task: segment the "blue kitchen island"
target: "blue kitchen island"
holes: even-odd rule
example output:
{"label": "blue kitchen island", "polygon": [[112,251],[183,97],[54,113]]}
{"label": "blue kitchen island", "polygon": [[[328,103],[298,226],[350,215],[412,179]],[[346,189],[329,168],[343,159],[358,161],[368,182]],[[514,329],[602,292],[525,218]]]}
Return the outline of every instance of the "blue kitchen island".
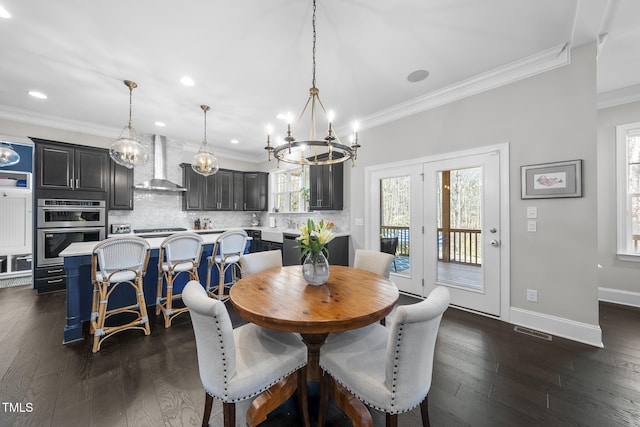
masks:
{"label": "blue kitchen island", "polygon": [[[63,344],[69,343],[83,339],[83,323],[90,320],[93,288],[91,280],[91,255],[96,242],[73,243],[59,254],[64,258],[64,264],[67,274],[66,290],[67,294],[67,314],[64,332]],[[165,237],[151,237],[146,239],[150,246],[150,257],[143,283],[145,300],[149,313],[155,312],[157,289],[159,248]],[[211,256],[216,242],[221,233],[213,233],[211,234],[201,234],[204,244],[201,262],[198,268],[199,278],[203,285],[206,283],[207,267],[207,257]],[[109,299],[109,308],[125,306],[130,304],[135,299],[131,287],[118,287]],[[188,275],[182,274],[174,284],[174,293],[181,293],[183,286],[187,283]],[[216,268],[212,268],[211,281],[212,285],[217,284],[219,276]]]}

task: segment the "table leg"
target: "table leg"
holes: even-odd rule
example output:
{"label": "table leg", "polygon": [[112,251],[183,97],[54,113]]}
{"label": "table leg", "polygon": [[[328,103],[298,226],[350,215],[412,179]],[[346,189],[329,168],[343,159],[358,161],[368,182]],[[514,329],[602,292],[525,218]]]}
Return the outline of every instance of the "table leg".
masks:
{"label": "table leg", "polygon": [[325,333],[323,334],[301,334],[303,341],[307,347],[308,353],[307,369],[308,377],[307,379],[311,381],[319,381],[321,377],[321,372],[319,364],[319,359],[320,349],[329,334]]}

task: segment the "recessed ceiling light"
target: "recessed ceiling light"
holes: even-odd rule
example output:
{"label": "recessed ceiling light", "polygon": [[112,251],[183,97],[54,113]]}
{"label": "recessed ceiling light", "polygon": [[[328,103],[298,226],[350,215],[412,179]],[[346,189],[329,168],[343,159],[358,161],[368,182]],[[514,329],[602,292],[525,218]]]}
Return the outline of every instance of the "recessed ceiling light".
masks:
{"label": "recessed ceiling light", "polygon": [[44,93],[36,91],[28,91],[27,93],[31,96],[40,99],[47,99],[47,95],[44,94]]}
{"label": "recessed ceiling light", "polygon": [[183,76],[180,80],[181,83],[186,86],[194,86],[195,84],[194,80],[191,77],[187,76]]}
{"label": "recessed ceiling light", "polygon": [[236,139],[232,139],[229,141],[233,144],[238,144],[239,142],[240,141]]}
{"label": "recessed ceiling light", "polygon": [[408,75],[407,78],[408,81],[413,83],[422,81],[426,79],[429,75],[429,72],[426,70],[415,70]]}
{"label": "recessed ceiling light", "polygon": [[165,127],[166,125],[165,123],[160,121],[158,121],[154,122],[155,125],[159,127]]}
{"label": "recessed ceiling light", "polygon": [[0,6],[0,18],[4,18],[7,19],[11,18],[11,15],[4,7]]}

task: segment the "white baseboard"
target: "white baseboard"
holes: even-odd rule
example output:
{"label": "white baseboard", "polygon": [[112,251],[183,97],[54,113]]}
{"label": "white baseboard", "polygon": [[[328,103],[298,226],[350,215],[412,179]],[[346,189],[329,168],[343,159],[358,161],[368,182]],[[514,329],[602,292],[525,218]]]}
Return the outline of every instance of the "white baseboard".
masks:
{"label": "white baseboard", "polygon": [[598,287],[598,293],[599,301],[609,302],[624,305],[636,307],[640,307],[640,293],[636,292],[608,288]]}
{"label": "white baseboard", "polygon": [[545,314],[512,307],[511,310],[511,323],[572,340],[602,348],[603,346],[601,329],[599,325],[593,325]]}

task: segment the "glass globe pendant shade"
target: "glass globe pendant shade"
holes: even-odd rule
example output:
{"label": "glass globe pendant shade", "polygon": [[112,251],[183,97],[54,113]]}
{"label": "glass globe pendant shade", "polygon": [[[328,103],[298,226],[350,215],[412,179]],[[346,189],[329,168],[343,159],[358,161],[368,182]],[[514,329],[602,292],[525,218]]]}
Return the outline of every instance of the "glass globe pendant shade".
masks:
{"label": "glass globe pendant shade", "polygon": [[129,119],[128,123],[124,128],[119,137],[112,145],[109,152],[111,158],[117,163],[130,169],[137,166],[145,164],[148,160],[148,155],[145,146],[140,142],[132,125],[132,95],[133,89],[137,87],[136,83],[128,80],[124,80],[124,84],[129,88],[130,95],[129,100]]}
{"label": "glass globe pendant shade", "polygon": [[219,164],[218,160],[215,156],[209,149],[206,136],[206,119],[207,113],[211,108],[205,104],[200,106],[204,113],[204,138],[198,152],[194,156],[191,163],[192,168],[195,172],[204,176],[209,176],[215,174],[219,169]]}
{"label": "glass globe pendant shade", "polygon": [[6,167],[11,166],[17,164],[20,160],[20,155],[13,148],[10,144],[6,144],[0,141],[0,167]]}
{"label": "glass globe pendant shade", "polygon": [[218,160],[213,153],[209,151],[207,143],[205,139],[202,144],[198,153],[194,155],[191,165],[193,170],[198,173],[205,176],[209,176],[215,174],[219,169],[219,165]]}
{"label": "glass globe pendant shade", "polygon": [[109,152],[111,158],[117,163],[130,169],[137,166],[144,164],[148,161],[148,156],[146,148],[138,139],[130,123],[123,131],[121,135],[112,145]]}

